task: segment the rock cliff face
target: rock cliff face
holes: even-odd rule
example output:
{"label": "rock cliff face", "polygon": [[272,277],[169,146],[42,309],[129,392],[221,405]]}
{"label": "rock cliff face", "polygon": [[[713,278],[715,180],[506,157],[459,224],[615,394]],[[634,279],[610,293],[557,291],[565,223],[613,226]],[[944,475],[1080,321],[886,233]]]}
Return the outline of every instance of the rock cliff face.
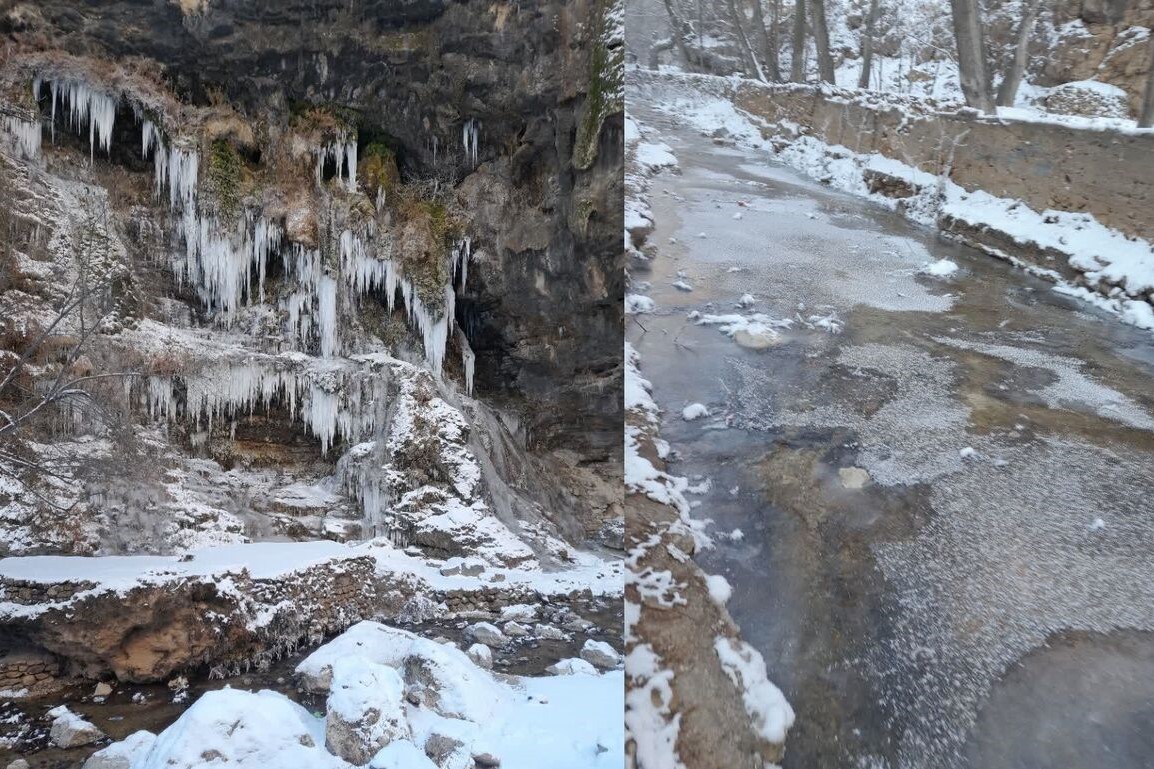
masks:
{"label": "rock cliff face", "polygon": [[[620,539],[620,490],[621,169],[620,6],[604,0],[536,3],[204,0],[129,0],[97,4],[2,1],[3,186],[10,200],[0,274],[5,362],[21,364],[21,396],[0,395],[10,409],[57,382],[84,379],[87,408],[60,399],[21,429],[11,457],[43,467],[45,446],[68,455],[62,488],[24,472],[6,485],[8,552],[116,552],[273,536],[354,538],[386,532],[445,556],[509,550],[501,529],[525,522],[574,541]],[[428,521],[462,509],[499,518],[474,537]],[[80,291],[79,311],[55,326],[51,350],[39,337]],[[110,488],[109,479],[132,476],[133,493]]]}

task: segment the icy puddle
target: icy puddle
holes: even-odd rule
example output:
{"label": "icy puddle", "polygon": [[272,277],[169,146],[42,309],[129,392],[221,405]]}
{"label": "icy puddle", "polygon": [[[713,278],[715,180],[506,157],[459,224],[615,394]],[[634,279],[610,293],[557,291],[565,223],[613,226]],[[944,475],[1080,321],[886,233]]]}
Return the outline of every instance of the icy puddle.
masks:
{"label": "icy puddle", "polygon": [[[698,483],[695,514],[712,520],[717,547],[701,555],[706,570],[723,574],[735,588],[728,606],[798,713],[787,743],[785,768],[974,769],[1069,766],[1138,767],[1154,752],[1154,478],[1154,338],[1052,292],[1049,285],[992,259],[937,240],[891,213],[721,147],[652,113],[639,112],[676,154],[682,173],[656,176],[649,195],[658,225],[649,242],[658,248],[647,292],[658,308],[628,329],[664,415],[663,434],[676,454],[672,470]],[[737,331],[754,327],[778,335],[759,350],[737,343]],[[711,416],[687,422],[681,409],[704,403]],[[695,290],[672,288],[679,273]]]}

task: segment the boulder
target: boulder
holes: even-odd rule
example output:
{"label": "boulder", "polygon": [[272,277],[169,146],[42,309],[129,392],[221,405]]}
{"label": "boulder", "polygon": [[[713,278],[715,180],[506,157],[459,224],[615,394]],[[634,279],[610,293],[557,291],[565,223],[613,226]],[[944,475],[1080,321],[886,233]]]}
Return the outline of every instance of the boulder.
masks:
{"label": "boulder", "polygon": [[329,752],[355,765],[364,766],[382,749],[395,739],[406,739],[412,736],[405,715],[403,702],[405,686],[400,674],[393,668],[371,662],[358,657],[336,660],[332,666],[330,690],[326,705],[325,744]]}
{"label": "boulder", "polygon": [[493,647],[500,647],[505,645],[508,641],[507,637],[501,630],[491,623],[481,622],[468,627],[467,636],[477,642]]}
{"label": "boulder", "polygon": [[150,750],[156,739],[156,735],[150,732],[142,730],[134,733],[121,742],[114,743],[92,755],[83,765],[83,769],[131,769],[134,760],[143,755]]}
{"label": "boulder", "polygon": [[620,661],[620,655],[608,643],[596,641],[590,639],[585,642],[580,653],[580,658],[600,669],[606,670],[616,668]]}
{"label": "boulder", "polygon": [[553,675],[573,675],[578,674],[597,675],[597,669],[591,664],[585,660],[576,658],[568,658],[560,661],[548,667],[547,672]]}
{"label": "boulder", "polygon": [[476,643],[471,646],[466,652],[469,658],[478,666],[485,669],[491,669],[493,664],[492,650],[484,644]]}
{"label": "boulder", "polygon": [[433,760],[411,742],[407,740],[395,740],[380,751],[372,760],[369,765],[370,769],[438,769]]}
{"label": "boulder", "polygon": [[555,640],[564,641],[570,638],[569,634],[553,626],[539,623],[534,628],[534,633],[537,638],[544,640]]}
{"label": "boulder", "polygon": [[525,637],[531,635],[531,628],[519,622],[511,621],[505,624],[503,628],[504,634],[511,638]]}
{"label": "boulder", "polygon": [[53,744],[61,748],[68,749],[92,744],[104,738],[104,734],[94,725],[72,712],[65,706],[60,706],[47,713],[53,720],[50,731],[50,739]]}

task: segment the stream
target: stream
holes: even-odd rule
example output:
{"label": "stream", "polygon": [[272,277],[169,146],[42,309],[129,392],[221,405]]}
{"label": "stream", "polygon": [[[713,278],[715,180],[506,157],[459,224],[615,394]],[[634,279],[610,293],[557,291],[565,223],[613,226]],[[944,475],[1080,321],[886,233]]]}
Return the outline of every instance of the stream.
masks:
{"label": "stream", "polygon": [[[1154,337],[1051,290],[1051,285],[981,253],[949,243],[880,206],[826,188],[754,152],[719,144],[666,116],[631,102],[631,113],[673,149],[681,168],[654,176],[648,194],[657,225],[648,242],[657,249],[649,272],[632,271],[634,282],[649,281],[658,312],[631,318],[626,330],[664,414],[660,433],[672,445],[671,471],[698,483],[694,515],[711,520],[716,546],[697,557],[707,572],[723,574],[735,588],[728,608],[797,712],[788,740],[784,768],[961,769],[1148,766],[1154,748],[1154,471]],[[796,319],[768,349],[746,349],[713,326],[686,318],[692,312]],[[920,274],[922,264],[949,259],[960,269],[944,279]],[[687,422],[680,411],[696,401],[708,406],[711,416]],[[746,309],[735,305],[748,292],[755,302]]]}

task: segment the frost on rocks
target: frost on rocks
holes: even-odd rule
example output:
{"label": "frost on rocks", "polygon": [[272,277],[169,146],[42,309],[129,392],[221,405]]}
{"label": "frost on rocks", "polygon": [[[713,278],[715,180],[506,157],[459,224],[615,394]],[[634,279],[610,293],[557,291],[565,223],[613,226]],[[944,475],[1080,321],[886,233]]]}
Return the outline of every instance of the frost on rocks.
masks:
{"label": "frost on rocks", "polygon": [[477,642],[492,647],[500,647],[505,645],[508,641],[506,635],[498,628],[490,623],[485,622],[481,622],[470,626],[467,630],[466,634]]}

